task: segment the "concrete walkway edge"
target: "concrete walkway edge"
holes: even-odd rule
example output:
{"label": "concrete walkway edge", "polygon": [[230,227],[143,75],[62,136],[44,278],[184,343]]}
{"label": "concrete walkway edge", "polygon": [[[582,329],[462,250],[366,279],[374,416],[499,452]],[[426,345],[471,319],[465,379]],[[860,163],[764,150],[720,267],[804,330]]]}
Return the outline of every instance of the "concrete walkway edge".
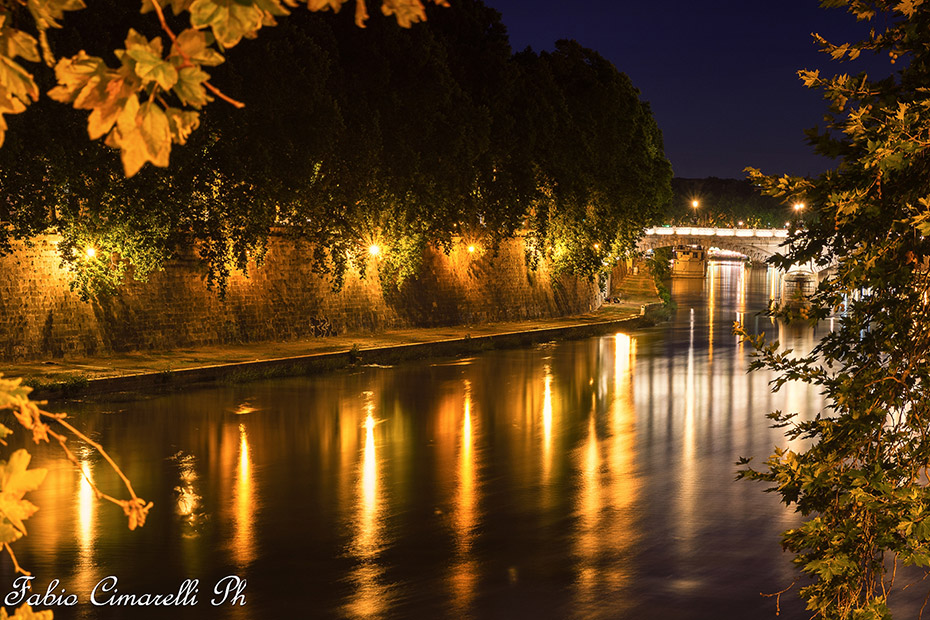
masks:
{"label": "concrete walkway edge", "polygon": [[[531,330],[516,331],[414,343],[313,353],[298,356],[209,365],[157,372],[143,372],[109,377],[91,378],[86,381],[54,388],[37,389],[32,396],[37,399],[50,399],[128,391],[155,391],[193,385],[224,381],[239,382],[275,377],[302,375],[335,370],[355,364],[389,364],[409,360],[453,356],[495,348],[507,348],[525,346],[556,339],[577,339],[605,333],[618,328],[633,329],[652,324],[644,315],[626,318]],[[648,304],[650,310],[663,304]]]}

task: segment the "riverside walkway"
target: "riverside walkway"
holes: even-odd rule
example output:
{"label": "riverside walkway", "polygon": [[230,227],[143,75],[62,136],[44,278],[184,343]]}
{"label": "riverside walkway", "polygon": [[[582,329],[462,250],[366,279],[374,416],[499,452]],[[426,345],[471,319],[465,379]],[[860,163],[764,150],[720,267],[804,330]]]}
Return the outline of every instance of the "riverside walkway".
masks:
{"label": "riverside walkway", "polygon": [[213,381],[242,381],[338,369],[354,363],[391,363],[402,360],[461,354],[496,347],[518,346],[557,338],[582,337],[619,328],[635,328],[650,320],[641,315],[642,306],[661,307],[654,296],[636,296],[619,303],[606,304],[594,312],[574,316],[462,326],[398,329],[372,334],[353,334],[289,341],[210,346],[154,352],[116,353],[92,357],[0,363],[0,372],[7,377],[22,377],[37,389],[34,396],[38,398],[124,391],[141,391]]}

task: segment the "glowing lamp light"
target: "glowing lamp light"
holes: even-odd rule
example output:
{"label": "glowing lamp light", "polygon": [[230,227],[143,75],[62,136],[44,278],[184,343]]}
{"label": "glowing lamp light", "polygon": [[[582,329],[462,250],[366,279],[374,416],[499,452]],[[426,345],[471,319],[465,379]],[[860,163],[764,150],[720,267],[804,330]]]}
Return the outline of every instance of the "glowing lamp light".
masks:
{"label": "glowing lamp light", "polygon": [[96,255],[96,251],[94,247],[90,246],[88,246],[85,251],[87,257],[90,258],[94,258]]}
{"label": "glowing lamp light", "polygon": [[476,247],[474,245],[470,245],[466,248],[469,253],[473,253],[476,251]]}
{"label": "glowing lamp light", "polygon": [[691,204],[694,209],[695,207],[695,209],[699,206],[699,202],[697,200],[693,200]]}
{"label": "glowing lamp light", "polygon": [[795,212],[799,211],[804,208],[804,203],[796,203],[793,205]]}
{"label": "glowing lamp light", "polygon": [[594,246],[593,246],[596,251],[599,251],[600,249],[600,245],[599,243],[595,243]]}
{"label": "glowing lamp light", "polygon": [[373,244],[369,246],[368,251],[370,255],[374,256],[378,256],[381,252],[381,249],[377,244]]}
{"label": "glowing lamp light", "polygon": [[739,221],[738,224],[739,226],[743,226],[744,224],[744,222],[743,221]]}

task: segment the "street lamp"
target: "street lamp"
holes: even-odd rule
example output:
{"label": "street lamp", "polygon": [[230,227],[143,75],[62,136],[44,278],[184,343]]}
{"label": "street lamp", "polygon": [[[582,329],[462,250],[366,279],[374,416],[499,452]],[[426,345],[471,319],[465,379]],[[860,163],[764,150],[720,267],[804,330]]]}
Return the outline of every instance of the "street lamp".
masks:
{"label": "street lamp", "polygon": [[699,201],[697,200],[692,200],[691,207],[692,205],[692,217],[693,221],[696,225],[697,218],[696,217],[696,213],[699,205]]}

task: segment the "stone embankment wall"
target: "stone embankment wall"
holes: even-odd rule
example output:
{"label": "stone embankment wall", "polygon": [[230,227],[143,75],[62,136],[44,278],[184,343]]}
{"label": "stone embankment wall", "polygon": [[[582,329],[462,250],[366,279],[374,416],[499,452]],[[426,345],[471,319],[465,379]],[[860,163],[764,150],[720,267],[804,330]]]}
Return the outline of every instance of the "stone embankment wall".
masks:
{"label": "stone embankment wall", "polygon": [[341,292],[333,292],[329,281],[311,272],[308,249],[283,238],[272,238],[265,262],[261,267],[250,266],[248,277],[238,274],[231,277],[225,301],[205,286],[197,260],[173,260],[164,271],[152,274],[147,283],[128,281],[117,295],[84,302],[69,289],[69,275],[60,268],[55,236],[45,236],[0,258],[0,361],[87,356],[115,352],[180,349],[198,346],[312,338],[312,320],[326,318],[339,333],[370,332],[397,327],[437,326],[556,316],[593,310],[603,302],[597,285],[587,280],[552,276],[543,262],[535,272],[525,266],[522,239],[506,242],[496,256],[489,252],[468,253],[464,247],[456,247],[448,256],[438,251],[428,251],[420,277],[399,290],[384,294],[372,258],[367,279],[351,271]]}

